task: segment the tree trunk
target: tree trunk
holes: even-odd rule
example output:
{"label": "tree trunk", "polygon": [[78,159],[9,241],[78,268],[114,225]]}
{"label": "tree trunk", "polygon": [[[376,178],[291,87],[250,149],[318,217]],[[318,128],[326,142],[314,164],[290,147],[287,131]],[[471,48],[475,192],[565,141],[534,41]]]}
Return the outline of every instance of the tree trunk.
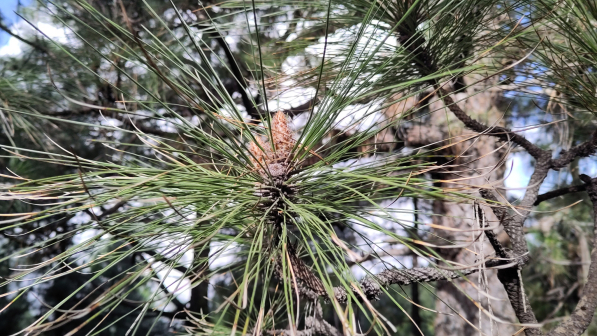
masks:
{"label": "tree trunk", "polygon": [[[493,138],[481,137],[466,140],[473,132],[465,129],[455,117],[447,113],[443,103],[435,97],[429,107],[432,114],[425,120],[413,120],[410,127],[405,132],[405,145],[414,148],[430,145],[437,147],[453,144],[437,154],[448,155],[444,162],[436,162],[447,166],[432,173],[432,177],[443,180],[459,179],[459,183],[478,186],[499,180],[503,177],[504,169],[493,169],[500,164],[504,154],[504,150],[498,150],[499,144]],[[507,324],[491,322],[489,312],[501,320],[516,322],[515,316],[502,285],[498,280],[495,271],[486,271],[487,285],[482,280],[482,272],[467,277],[474,285],[462,279],[452,282],[444,281],[437,283],[437,299],[435,308],[438,312],[435,321],[435,335],[442,336],[486,334],[487,335],[505,335],[514,333],[517,329]],[[434,230],[434,234],[446,240],[436,240],[437,245],[446,245],[450,242],[457,243],[478,241],[467,248],[448,249],[444,248],[436,249],[443,259],[470,265],[479,261],[481,256],[487,256],[495,252],[479,231],[472,233],[470,229],[477,227],[472,204],[459,204],[435,200],[432,205],[434,215],[431,221],[435,224],[464,230],[458,231]],[[503,113],[499,108],[501,95],[487,91],[471,96],[473,89],[469,88],[469,93],[455,94],[454,100],[471,116],[492,125]],[[442,182],[438,186],[444,188],[457,188],[463,185]],[[414,106],[416,98],[398,108],[404,111]],[[490,221],[490,226],[496,223],[492,212],[485,209],[485,213]],[[487,312],[481,312],[475,302],[480,302]],[[478,293],[486,287],[489,296]],[[488,296],[504,300],[488,299]],[[467,97],[463,102],[457,102]],[[401,113],[395,109],[394,113]]]}

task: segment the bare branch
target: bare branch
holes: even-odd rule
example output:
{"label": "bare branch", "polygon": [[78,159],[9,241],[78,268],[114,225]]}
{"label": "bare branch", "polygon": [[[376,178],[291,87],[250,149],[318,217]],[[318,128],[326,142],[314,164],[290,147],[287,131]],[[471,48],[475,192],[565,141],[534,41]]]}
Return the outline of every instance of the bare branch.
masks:
{"label": "bare branch", "polygon": [[[493,206],[492,210],[502,224],[512,243],[512,252],[506,252],[496,239],[492,239],[492,233],[487,234],[490,241],[498,254],[503,254],[505,258],[516,261],[517,266],[498,270],[498,278],[503,285],[517,317],[521,323],[534,325],[538,324],[532,308],[525,294],[520,271],[529,260],[528,249],[523,229],[523,225],[530,213],[531,208],[537,200],[539,189],[545,178],[552,167],[551,152],[544,150],[533,144],[522,136],[506,128],[498,126],[490,127],[473,119],[467,114],[453,101],[448,92],[437,84],[433,87],[438,91],[444,103],[450,110],[465,126],[478,133],[493,136],[503,141],[512,142],[522,147],[536,160],[535,169],[530,179],[524,196],[514,214],[510,215],[506,208]],[[490,190],[482,189],[480,191],[483,198],[491,201],[494,205],[500,202]],[[524,330],[527,336],[542,335],[540,328],[528,328]],[[577,153],[586,153],[585,149],[573,151]]]}
{"label": "bare branch", "polygon": [[[498,278],[503,285],[517,317],[521,323],[530,324],[538,324],[537,320],[524,291],[520,270],[529,260],[528,249],[523,229],[523,225],[530,213],[530,209],[537,199],[538,192],[551,167],[551,152],[542,150],[529,142],[524,138],[504,128],[500,128],[508,135],[505,139],[516,142],[528,151],[534,151],[534,156],[536,160],[535,168],[528,185],[523,199],[514,214],[509,215],[507,209],[502,207],[492,207],[493,212],[502,224],[512,243],[512,251],[507,257],[517,262],[519,266],[498,270]],[[463,114],[459,118],[462,122],[470,121],[470,125],[475,126],[486,127],[472,119],[459,108],[453,108],[452,112],[456,111]],[[496,204],[498,200],[491,191],[483,189],[479,193],[486,199]],[[539,328],[528,328],[524,330],[527,336],[543,334]],[[450,97],[444,96],[444,102],[447,106],[451,101],[453,106],[456,106]],[[479,128],[475,131],[488,131],[489,128]]]}
{"label": "bare branch", "polygon": [[[522,227],[515,224],[514,221],[514,216],[509,215],[505,207],[495,206],[499,202],[491,190],[481,189],[480,193],[483,198],[487,200],[492,201],[493,205],[492,210],[503,226],[511,241],[513,248],[513,255],[509,255],[505,257],[512,257],[526,255],[528,251]],[[496,253],[506,253],[502,250],[496,250]],[[526,261],[519,261],[519,264],[522,265],[527,262]]]}
{"label": "bare branch", "polygon": [[[442,280],[447,280],[459,278],[477,272],[479,268],[474,268],[457,271],[449,271],[430,267],[425,268],[397,269],[386,270],[372,277],[367,277],[360,281],[359,285],[368,300],[379,300],[380,296],[383,292],[382,288],[395,284],[402,285],[408,285],[413,283],[430,282]],[[344,287],[334,287],[335,298],[341,303],[347,302],[348,294]]]}
{"label": "bare branch", "polygon": [[[528,215],[528,211],[522,211],[524,214],[513,216],[508,215],[507,210],[501,207],[492,207],[493,212],[502,224],[511,241],[513,252],[507,253],[506,257],[517,261],[519,267],[514,267],[498,270],[498,280],[502,283],[517,317],[521,323],[532,324],[537,324],[538,322],[536,318],[524,291],[522,281],[518,271],[528,262],[528,249],[522,228],[522,224]],[[498,203],[497,199],[491,191],[481,188],[480,192],[483,198]],[[527,336],[536,335],[542,335],[540,329],[534,328],[529,328],[524,330]],[[536,175],[537,169],[533,175],[536,180],[541,177]],[[538,186],[536,191],[530,190],[531,194],[538,192]],[[530,195],[528,189],[525,198]],[[532,176],[530,184],[531,185],[533,178]],[[506,253],[504,251],[499,253]]]}
{"label": "bare branch", "polygon": [[[528,249],[523,230],[523,225],[529,215],[532,206],[541,202],[538,195],[539,189],[551,168],[557,170],[566,166],[576,158],[589,156],[595,153],[597,149],[597,129],[592,135],[589,141],[565,151],[556,159],[551,159],[551,151],[544,150],[530,142],[523,136],[507,128],[499,126],[489,127],[472,118],[461,109],[443,88],[437,82],[432,84],[447,108],[468,128],[478,133],[493,136],[505,142],[512,142],[523,148],[536,160],[535,169],[528,184],[524,198],[510,216],[506,208],[493,207],[492,210],[499,219],[512,243],[512,252],[506,251],[496,238],[493,232],[487,232],[487,237],[499,256],[510,259],[516,260],[517,266],[498,270],[498,278],[503,285],[506,291],[512,306],[520,322],[527,324],[537,324],[537,320],[525,294],[520,271],[529,260]],[[579,335],[585,331],[591,320],[597,305],[597,265],[592,261],[589,276],[591,280],[587,285],[587,290],[570,319],[560,327],[553,331],[552,335]],[[583,180],[587,185],[594,205],[594,209],[597,217],[597,184],[587,177]],[[414,55],[418,62],[427,67],[434,65],[427,54],[415,53],[415,50],[409,49]],[[482,197],[496,203],[497,199],[490,190],[480,190]],[[526,335],[542,335],[540,328],[529,327],[524,330]],[[398,29],[403,37],[412,37],[414,33],[407,31],[403,32]],[[557,190],[544,196],[553,197],[559,195]],[[597,253],[594,248],[592,256],[597,262]],[[597,244],[597,218],[596,221],[595,244]],[[413,48],[417,49],[422,45],[415,42]],[[577,190],[572,188],[561,192],[572,192]]]}
{"label": "bare branch", "polygon": [[597,129],[591,134],[591,139],[577,146],[573,147],[567,151],[563,151],[561,155],[556,159],[551,159],[551,167],[556,170],[560,169],[566,166],[570,163],[575,159],[581,157],[587,157],[596,153],[597,147]]}
{"label": "bare branch", "polygon": [[[514,267],[515,268],[500,269],[497,274],[498,278],[503,285],[513,308],[519,321],[522,323],[534,325],[538,325],[538,322],[535,316],[529,300],[523,289],[522,279],[519,275],[518,269]],[[540,328],[533,328],[527,327],[524,332],[528,336],[543,335]]]}
{"label": "bare branch", "polygon": [[[501,243],[497,238],[497,236],[493,230],[484,230],[485,234],[493,248],[499,258],[506,259],[510,258],[510,257],[506,250]],[[480,223],[485,223],[485,227],[489,227],[488,222],[484,213],[480,206],[476,203],[476,214],[477,218],[482,222]],[[487,194],[488,198],[494,196],[487,190],[482,189],[482,195]]]}
{"label": "bare branch", "polygon": [[[498,269],[498,279],[503,284],[512,306],[519,320],[524,323],[536,324],[537,321],[526,295],[523,291],[523,286],[517,268],[512,267],[504,269]],[[496,252],[497,256],[506,260],[498,260],[496,264],[507,264],[510,259],[514,259],[511,252],[510,254],[497,239],[495,233],[491,230],[485,230],[486,236]],[[526,335],[542,335],[540,329],[532,328],[527,328],[525,331]],[[482,189],[481,193],[484,198],[495,200],[495,196],[488,190]],[[482,221],[486,223],[485,216],[481,207],[477,207],[477,215]],[[493,209],[497,216],[503,216],[507,214],[504,209]]]}
{"label": "bare branch", "polygon": [[[532,175],[530,180],[524,197],[516,211],[512,216],[507,213],[507,209],[498,207],[492,207],[494,213],[499,219],[510,239],[512,244],[512,253],[511,258],[517,261],[518,267],[514,267],[498,270],[498,278],[503,285],[508,297],[517,317],[521,323],[530,324],[538,324],[537,320],[524,291],[524,288],[519,270],[528,262],[529,258],[527,245],[522,226],[530,213],[530,208],[536,201],[539,189],[542,183],[550,169],[550,153],[542,151],[542,153],[537,159],[535,170]],[[490,190],[481,190],[481,195],[486,199],[498,203],[497,199]],[[527,336],[536,335],[542,335],[540,328],[528,328],[524,330]]]}
{"label": "bare branch", "polygon": [[434,87],[440,95],[446,107],[468,128],[479,133],[494,136],[505,142],[511,141],[524,148],[532,156],[537,159],[544,156],[546,152],[537,146],[533,144],[524,137],[504,127],[498,126],[489,127],[472,118],[461,109],[453,100],[445,89],[443,89],[436,84]]}
{"label": "bare branch", "polygon": [[[457,271],[444,270],[436,268],[429,267],[427,268],[397,269],[388,269],[374,276],[370,276],[366,277],[359,282],[359,286],[365,296],[369,300],[378,300],[383,293],[383,288],[387,287],[394,284],[403,285],[408,285],[414,283],[429,282],[459,278],[477,272],[479,268],[474,268]],[[293,270],[298,282],[300,294],[312,300],[316,300],[320,297],[327,297],[328,295],[323,283],[309,268],[302,260],[291,253],[290,258]],[[336,287],[333,289],[335,299],[342,304],[348,301],[349,294],[344,287]],[[282,276],[281,267],[277,272],[278,276]],[[356,295],[357,299],[361,299],[359,295]]]}
{"label": "bare branch", "polygon": [[[505,258],[516,260],[519,266],[498,270],[498,278],[504,287],[514,310],[520,322],[527,324],[538,324],[537,320],[524,291],[520,270],[529,260],[527,245],[523,230],[523,225],[530,213],[531,207],[545,200],[559,196],[567,193],[581,191],[589,186],[595,186],[594,181],[586,176],[585,186],[575,186],[553,191],[539,196],[538,191],[551,168],[557,170],[567,165],[578,157],[586,157],[595,153],[597,148],[597,130],[592,134],[591,139],[562,153],[558,159],[551,159],[551,152],[544,150],[529,142],[526,138],[503,127],[489,127],[471,118],[456,104],[446,91],[442,89],[436,84],[434,89],[438,90],[444,103],[457,118],[463,122],[465,126],[479,133],[494,136],[503,141],[511,141],[524,148],[536,160],[535,169],[527,186],[524,198],[511,216],[506,208],[492,207],[493,212],[499,219],[510,239],[512,244],[512,253],[506,252],[496,239],[492,239],[493,232],[487,232],[487,237],[498,255],[505,254]],[[574,324],[577,328],[574,335],[579,335],[585,331],[597,306],[597,289],[592,293],[586,294],[578,305],[577,314],[571,317],[568,324]],[[498,203],[497,198],[490,190],[480,190],[481,195],[494,203]],[[569,326],[553,330],[552,335],[572,335]],[[543,334],[539,328],[527,327],[525,331],[526,336]],[[592,262],[591,267],[595,274],[595,282],[597,282],[597,268]],[[591,287],[595,287],[596,283],[591,283]],[[595,195],[597,195],[597,187],[595,187]]]}
{"label": "bare branch", "polygon": [[[579,185],[566,187],[548,192],[540,195],[538,195],[537,199],[534,204],[535,206],[540,204],[541,202],[561,196],[571,193],[579,192],[587,190],[586,189],[586,184],[582,184],[584,185]],[[595,182],[597,182],[597,179],[594,179]]]}

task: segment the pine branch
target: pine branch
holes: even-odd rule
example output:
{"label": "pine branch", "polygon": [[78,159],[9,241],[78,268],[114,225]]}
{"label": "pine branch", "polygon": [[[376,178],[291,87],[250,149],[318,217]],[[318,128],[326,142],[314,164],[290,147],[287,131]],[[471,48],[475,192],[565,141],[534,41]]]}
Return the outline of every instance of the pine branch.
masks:
{"label": "pine branch", "polygon": [[[524,293],[522,281],[518,271],[529,261],[528,250],[524,234],[521,223],[526,219],[526,215],[509,216],[506,209],[501,207],[491,207],[494,213],[504,227],[504,229],[510,238],[512,245],[512,253],[499,252],[499,247],[493,246],[497,253],[507,254],[499,257],[505,257],[516,261],[519,267],[511,267],[498,270],[498,280],[502,283],[517,317],[521,323],[530,324],[537,324],[538,322],[529,301]],[[482,197],[495,203],[499,202],[492,192],[486,189],[481,189],[480,192]],[[537,335],[541,334],[540,329],[533,328],[525,329],[526,336]],[[534,174],[535,179],[541,178],[536,176],[537,169]],[[531,189],[531,193],[536,192]],[[527,191],[525,198],[529,192]]]}
{"label": "pine branch", "polygon": [[[543,150],[530,142],[525,138],[504,127],[489,127],[471,118],[454,102],[447,91],[435,84],[434,88],[438,91],[444,103],[457,118],[467,127],[479,133],[496,137],[503,141],[510,141],[524,148],[536,160],[535,169],[527,186],[525,195],[514,215],[508,215],[506,208],[492,207],[493,212],[500,220],[512,243],[512,254],[507,258],[515,260],[518,266],[498,270],[498,278],[503,285],[512,306],[520,322],[531,325],[539,325],[530,303],[525,294],[520,271],[529,260],[527,243],[522,228],[530,213],[531,207],[547,199],[582,190],[582,186],[568,187],[539,196],[538,192],[547,175],[551,169],[557,170],[567,165],[577,158],[593,155],[597,150],[597,130],[592,134],[591,139],[562,153],[558,159],[551,159],[551,152]],[[597,289],[594,294],[587,294],[586,303],[582,299],[578,306],[581,310],[574,318],[570,317],[569,323],[577,326],[575,332],[579,335],[586,330],[597,306]],[[490,190],[481,189],[480,194],[495,204],[499,202]],[[497,254],[504,254],[503,247],[490,238],[493,233],[486,233]],[[543,334],[539,327],[527,327],[524,332],[527,336]],[[557,328],[551,333],[555,335],[571,335],[567,326]],[[594,185],[590,178],[586,177],[585,186]],[[597,282],[597,267],[592,264],[595,274],[595,282]],[[590,310],[586,312],[588,305]]]}
{"label": "pine branch", "polygon": [[[555,190],[539,195],[538,195],[537,199],[534,204],[536,206],[542,202],[548,200],[561,196],[571,193],[581,192],[586,190],[587,186],[585,183],[581,185],[569,186]],[[597,179],[594,179],[596,183]]]}
{"label": "pine branch", "polygon": [[566,166],[570,163],[577,158],[583,157],[587,157],[592,155],[596,153],[597,147],[597,129],[592,134],[589,140],[579,145],[574,147],[567,151],[563,151],[559,158],[551,160],[551,166],[553,170],[558,170]]}
{"label": "pine branch", "polygon": [[489,127],[472,118],[461,109],[453,100],[448,92],[437,84],[433,86],[438,92],[445,106],[468,128],[478,133],[493,136],[505,142],[513,142],[522,147],[532,156],[536,159],[543,157],[547,152],[533,144],[524,137],[504,127],[498,126]]}
{"label": "pine branch", "polygon": [[593,249],[591,253],[591,262],[587,282],[584,286],[582,296],[575,309],[569,317],[548,334],[550,336],[575,336],[582,335],[586,330],[592,321],[594,313],[597,308],[597,183],[596,179],[592,179],[588,176],[583,174],[579,177],[585,183],[587,192],[591,200],[593,206],[594,222],[594,232]]}
{"label": "pine branch", "polygon": [[[440,281],[441,280],[449,280],[463,277],[478,271],[478,268],[472,268],[459,271],[449,271],[431,267],[426,268],[396,269],[386,270],[372,277],[367,277],[359,282],[359,286],[368,300],[378,300],[383,293],[383,288],[393,285],[407,285],[415,283]],[[348,293],[344,287],[334,287],[335,298],[341,303],[345,303],[348,299]]]}
{"label": "pine branch", "polygon": [[[546,151],[531,143],[524,137],[504,127],[489,127],[471,118],[456,104],[446,91],[435,84],[435,88],[439,93],[444,103],[457,118],[467,127],[479,133],[496,137],[501,140],[514,142],[525,149],[536,160],[535,169],[528,184],[524,197],[514,215],[508,215],[506,209],[498,207],[492,207],[493,212],[500,220],[512,243],[512,254],[506,257],[516,262],[517,266],[498,270],[498,279],[502,283],[517,317],[522,324],[537,325],[538,323],[529,301],[526,296],[519,270],[529,262],[528,249],[523,229],[523,225],[530,213],[530,209],[537,200],[539,189],[552,166],[550,151]],[[483,197],[495,204],[500,203],[491,191],[482,189],[479,191]],[[527,328],[524,333],[528,336],[543,334],[539,328]],[[501,247],[494,245],[497,253]]]}
{"label": "pine branch", "polygon": [[[488,230],[484,230],[485,234],[493,248],[499,258],[506,259],[510,258],[510,256],[499,240],[498,241],[497,236],[493,230]],[[484,213],[480,206],[476,203],[476,214],[477,218],[482,222],[480,223],[485,223],[485,227],[488,227],[488,222]],[[481,190],[481,194],[489,192],[485,190]],[[492,195],[487,195],[490,196]]]}
{"label": "pine branch", "polygon": [[[378,300],[383,293],[383,288],[393,285],[408,285],[413,283],[428,282],[455,279],[477,272],[479,268],[474,268],[457,271],[444,270],[431,267],[425,268],[399,269],[388,269],[374,276],[370,276],[366,277],[359,282],[359,288],[368,300]],[[294,273],[297,279],[298,289],[301,295],[315,301],[320,297],[329,297],[323,283],[309,268],[301,259],[290,253],[290,259]],[[348,299],[349,295],[345,287],[338,286],[333,289],[335,299],[341,303],[346,303]],[[277,273],[278,277],[282,278],[281,266],[278,266]],[[357,293],[354,295],[360,300],[361,296]]]}

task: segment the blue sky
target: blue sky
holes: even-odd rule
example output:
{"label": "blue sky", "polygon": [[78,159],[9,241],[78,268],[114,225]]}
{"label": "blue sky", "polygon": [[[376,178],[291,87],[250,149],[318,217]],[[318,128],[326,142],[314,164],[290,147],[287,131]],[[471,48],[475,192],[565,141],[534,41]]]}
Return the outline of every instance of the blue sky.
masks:
{"label": "blue sky", "polygon": [[[19,0],[0,0],[0,12],[5,20],[4,22],[9,26],[19,20],[19,17],[13,12],[16,10]],[[2,31],[0,31],[0,47],[8,42],[9,35]],[[24,5],[30,3],[30,0],[20,0],[21,4]]]}

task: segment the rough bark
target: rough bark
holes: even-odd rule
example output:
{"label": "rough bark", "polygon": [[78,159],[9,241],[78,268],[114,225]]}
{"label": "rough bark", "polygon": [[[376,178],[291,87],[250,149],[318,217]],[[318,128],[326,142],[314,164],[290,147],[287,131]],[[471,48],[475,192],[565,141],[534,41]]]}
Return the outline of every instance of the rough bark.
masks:
{"label": "rough bark", "polygon": [[[515,263],[514,267],[499,270],[497,278],[505,289],[507,296],[519,322],[532,325],[537,325],[537,320],[525,294],[520,273],[521,268],[529,261],[527,245],[523,230],[523,225],[530,213],[531,208],[537,199],[539,188],[546,177],[551,167],[551,152],[543,150],[528,141],[523,137],[515,134],[507,128],[501,127],[490,127],[469,116],[461,107],[455,104],[451,94],[440,88],[436,85],[442,100],[448,109],[468,128],[487,136],[491,139],[506,140],[511,143],[521,146],[535,158],[535,169],[531,177],[523,198],[514,214],[509,215],[506,209],[497,207],[492,208],[493,212],[508,235],[512,248],[509,258]],[[498,200],[491,191],[480,188],[482,196],[497,205]],[[541,334],[540,328],[534,327],[524,328],[527,336]],[[497,128],[500,132],[494,132]],[[505,139],[504,134],[508,135]]]}
{"label": "rough bark", "polygon": [[[440,280],[456,279],[476,272],[478,269],[474,268],[463,270],[458,272],[454,271],[450,271],[433,268],[413,268],[411,269],[394,269],[384,271],[378,274],[373,278],[366,277],[359,283],[361,290],[368,300],[378,300],[383,293],[382,288],[395,284],[404,285],[408,285],[414,283],[439,281]],[[341,303],[347,302],[348,294],[342,286],[335,288],[335,297]]]}
{"label": "rough bark", "polygon": [[[437,291],[436,310],[441,313],[436,315],[435,322],[435,335],[471,335],[478,334],[477,328],[487,335],[505,335],[514,333],[517,329],[509,324],[493,323],[488,316],[482,313],[472,300],[479,301],[487,311],[491,311],[499,319],[516,323],[516,317],[502,285],[496,276],[497,270],[486,270],[487,285],[485,290],[492,296],[501,300],[490,300],[483,296],[479,296],[479,288],[484,288],[478,276],[469,276],[468,280],[472,281],[475,285],[463,280],[457,280],[452,283],[448,282],[438,282]],[[467,221],[462,219],[472,217],[473,210],[471,206],[447,203],[438,205],[446,217],[439,217],[436,223],[456,228],[469,229],[471,220]],[[473,248],[469,250],[464,249],[456,251],[450,250],[438,251],[444,258],[466,264],[473,264],[476,260],[475,256],[470,252]],[[435,234],[442,234],[442,237],[458,242],[466,239],[471,240],[470,233],[455,233],[447,234],[438,230]],[[492,254],[492,247],[487,243],[482,244],[478,243],[476,251],[483,249],[486,256]]]}
{"label": "rough bark", "polygon": [[[480,137],[460,142],[461,138],[454,137],[460,135],[472,135],[469,131],[463,128],[462,123],[452,117],[446,117],[445,108],[450,102],[444,103],[436,97],[429,107],[433,113],[429,122],[416,123],[406,130],[405,139],[406,145],[413,148],[424,146],[436,147],[445,146],[450,143],[441,140],[452,138],[453,145],[442,150],[442,154],[453,156],[451,160],[443,162],[446,167],[434,177],[444,180],[466,177],[470,178],[466,183],[472,186],[479,186],[500,179],[504,171],[499,169],[491,171],[492,167],[499,166],[504,152],[496,151],[499,145],[494,138]],[[485,314],[481,313],[477,305],[471,299],[480,300],[483,307],[502,320],[516,322],[516,316],[508,301],[504,288],[496,276],[496,270],[487,270],[487,293],[502,300],[489,300],[478,292],[479,288],[483,288],[477,275],[467,277],[475,286],[464,280],[446,281],[438,281],[436,308],[440,313],[435,316],[435,335],[470,335],[479,333],[478,328],[487,335],[501,335],[514,333],[517,329],[507,324],[494,324]],[[434,201],[432,213],[444,215],[432,217],[434,224],[466,230],[476,225],[473,216],[473,205]],[[456,100],[470,97],[457,103],[461,108],[472,115],[485,119],[489,118],[489,124],[498,119],[501,113],[498,107],[500,96],[495,93],[486,92],[475,95],[465,92],[453,95]],[[470,250],[483,251],[486,256],[494,253],[491,245],[485,239],[485,243],[477,243],[468,249],[441,249],[437,251],[443,258],[465,264],[472,264],[478,261],[478,256],[474,255]],[[471,232],[434,230],[438,236],[453,242],[472,241]],[[406,103],[399,110],[407,110],[414,105]],[[440,187],[456,187],[452,184],[443,183]],[[490,132],[480,124],[478,131]],[[505,133],[499,128],[492,128],[493,132]],[[488,214],[495,224],[497,220],[493,214]],[[502,135],[507,140],[507,134]]]}
{"label": "rough bark", "polygon": [[[430,267],[418,267],[420,268],[402,269],[388,269],[373,276],[368,276],[362,279],[358,284],[358,291],[355,291],[354,296],[357,300],[361,300],[363,295],[368,300],[379,300],[380,296],[384,294],[384,289],[389,286],[394,285],[406,286],[415,283],[457,279],[470,274],[477,272],[479,268],[469,268],[457,271],[453,271]],[[325,287],[323,283],[300,258],[291,253],[289,257],[300,294],[312,301],[317,301],[320,297],[327,298],[329,297]],[[344,286],[333,287],[334,298],[340,303],[346,303],[350,295]],[[282,267],[279,263],[276,273],[277,277],[283,280],[284,276],[282,271]]]}
{"label": "rough bark", "polygon": [[[496,252],[502,256],[507,256],[511,263],[498,271],[498,278],[506,291],[511,305],[514,310],[519,321],[527,325],[522,329],[527,336],[536,335],[543,335],[532,308],[526,298],[521,271],[529,259],[527,255],[528,250],[522,228],[530,213],[531,207],[536,204],[539,197],[538,192],[550,169],[557,170],[569,164],[577,158],[593,155],[597,150],[597,131],[594,131],[589,140],[564,152],[557,158],[552,159],[550,150],[544,150],[520,137],[509,136],[507,140],[526,149],[535,159],[534,171],[526,188],[525,195],[515,211],[509,216],[507,208],[496,206],[499,202],[491,190],[480,188],[481,195],[493,205],[492,211],[499,219],[510,239],[512,246],[512,252],[506,252],[499,243],[492,239],[493,233],[486,233]],[[585,332],[597,307],[597,252],[593,251],[591,258],[591,265],[588,271],[588,281],[584,289],[584,293],[575,310],[564,322],[552,331],[549,335],[580,335]],[[439,91],[443,101],[459,120],[467,127],[477,131],[482,130],[485,134],[502,139],[500,134],[491,133],[495,127],[489,127],[473,119],[458,106],[447,93],[436,86]],[[592,179],[584,174],[580,176],[585,185],[594,207],[594,212],[597,211],[597,187]],[[502,133],[513,134],[509,129],[501,128]],[[560,194],[557,190],[553,195]]]}
{"label": "rough bark", "polygon": [[575,336],[583,334],[591,322],[595,313],[597,306],[597,182],[586,175],[580,175],[585,185],[593,206],[594,226],[594,232],[593,249],[591,253],[591,263],[587,282],[583,289],[583,293],[581,298],[572,314],[547,335],[552,336]]}

